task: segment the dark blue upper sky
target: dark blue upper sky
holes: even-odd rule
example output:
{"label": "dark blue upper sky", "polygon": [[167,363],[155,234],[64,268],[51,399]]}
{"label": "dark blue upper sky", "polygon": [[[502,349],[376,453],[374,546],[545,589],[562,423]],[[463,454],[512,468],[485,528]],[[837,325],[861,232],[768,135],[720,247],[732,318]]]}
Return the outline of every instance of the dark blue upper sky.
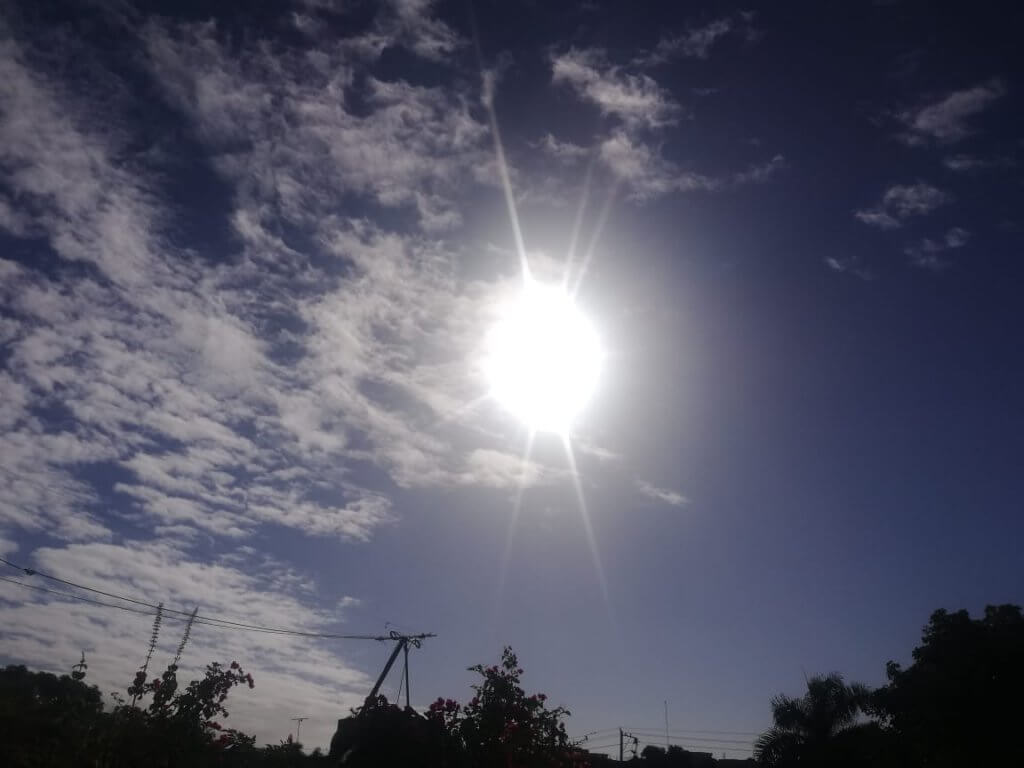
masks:
{"label": "dark blue upper sky", "polygon": [[[440,634],[414,654],[413,704],[468,693],[470,664],[495,660],[506,643],[519,652],[530,685],[571,709],[573,734],[613,725],[660,728],[665,700],[680,743],[746,755],[743,745],[702,741],[701,728],[753,733],[768,725],[770,696],[800,690],[805,674],[833,671],[877,685],[888,659],[906,660],[931,610],[1024,600],[1020,458],[1024,453],[1024,286],[1020,11],[1004,4],[856,3],[539,3],[299,0],[268,4],[111,2],[2,4],[0,53],[0,555],[77,582],[230,619],[328,632],[380,632],[386,623]],[[557,435],[539,435],[524,463],[527,430],[489,397],[482,356],[503,302],[517,290],[520,262],[492,126],[497,126],[530,269],[543,277],[569,270],[607,355],[596,391],[569,438],[576,474]],[[188,663],[238,657],[257,678],[257,689],[234,709],[239,726],[277,740],[300,714],[309,746],[326,743],[336,719],[366,694],[387,652],[384,646],[203,630]],[[148,619],[2,585],[0,658],[64,670],[84,647],[97,683],[126,684],[145,650]],[[568,258],[582,198],[575,259]]]}

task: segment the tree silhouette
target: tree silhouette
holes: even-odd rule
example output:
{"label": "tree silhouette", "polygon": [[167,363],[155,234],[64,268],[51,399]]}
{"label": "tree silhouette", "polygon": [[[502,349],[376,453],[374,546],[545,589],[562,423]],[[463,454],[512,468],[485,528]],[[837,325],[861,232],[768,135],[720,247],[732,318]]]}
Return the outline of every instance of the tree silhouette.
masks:
{"label": "tree silhouette", "polygon": [[23,666],[8,666],[0,670],[0,755],[5,766],[77,765],[83,754],[93,750],[97,741],[97,727],[104,715],[102,696],[99,689],[66,675],[58,677],[50,673],[29,671]]}
{"label": "tree silhouette", "polygon": [[907,764],[942,768],[966,765],[1024,765],[1024,745],[1013,736],[1024,718],[1024,618],[1018,605],[987,606],[983,619],[972,620],[966,610],[950,613],[940,610],[933,613],[923,632],[922,644],[913,651],[913,663],[906,669],[891,661],[887,667],[888,684],[876,692],[873,710],[892,731]]}
{"label": "tree silhouette", "polygon": [[640,758],[644,761],[657,765],[663,765],[666,759],[666,753],[665,749],[659,746],[649,744],[642,749],[640,753]]}
{"label": "tree silhouette", "polygon": [[514,766],[520,768],[568,766],[573,764],[573,756],[563,720],[570,713],[564,707],[546,708],[546,694],[527,695],[521,684],[522,669],[512,649],[507,647],[503,650],[501,664],[493,666],[476,665],[468,668],[482,677],[481,681],[472,686],[476,695],[463,707],[451,699],[437,699],[428,710],[428,719],[440,725],[461,743],[472,766]]}
{"label": "tree silhouette", "polygon": [[755,746],[755,759],[762,764],[774,768],[788,768],[792,766],[829,766],[838,764],[843,756],[849,754],[851,745],[862,739],[858,717],[869,701],[870,691],[860,684],[845,684],[838,672],[824,676],[811,677],[807,682],[807,692],[803,697],[793,698],[781,694],[773,698],[771,704],[774,726],[759,737]]}

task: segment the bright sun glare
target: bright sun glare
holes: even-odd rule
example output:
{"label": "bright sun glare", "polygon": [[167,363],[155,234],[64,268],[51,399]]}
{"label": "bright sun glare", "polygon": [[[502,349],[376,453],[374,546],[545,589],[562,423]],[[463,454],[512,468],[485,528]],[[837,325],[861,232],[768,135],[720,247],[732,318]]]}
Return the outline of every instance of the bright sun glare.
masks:
{"label": "bright sun glare", "polygon": [[574,420],[594,392],[602,365],[603,351],[593,327],[576,306],[571,296],[561,287],[544,285],[528,280],[521,294],[506,307],[488,336],[485,369],[494,399],[534,430],[567,434]]}

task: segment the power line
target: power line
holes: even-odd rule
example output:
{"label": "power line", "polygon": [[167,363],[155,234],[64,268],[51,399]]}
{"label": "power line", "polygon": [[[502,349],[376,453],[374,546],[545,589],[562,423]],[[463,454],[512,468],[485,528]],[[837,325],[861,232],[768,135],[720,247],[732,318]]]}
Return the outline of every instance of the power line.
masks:
{"label": "power line", "polygon": [[[205,616],[196,615],[194,623],[221,629],[324,639],[354,639],[382,641],[391,639],[390,637],[365,635],[349,635],[326,633],[316,633],[255,625],[247,625]],[[0,580],[28,589],[47,593],[102,607],[116,609],[140,615],[149,616],[156,616],[156,610],[147,610],[100,601],[69,592],[51,589],[0,576]],[[188,621],[189,614],[179,611],[175,611],[178,615],[165,615],[164,618],[182,621]],[[165,613],[171,609],[164,608]]]}
{"label": "power line", "polygon": [[[671,746],[678,746],[691,751],[719,750],[741,752],[753,752],[753,747],[727,746],[718,746],[705,744],[701,745],[696,745],[688,743],[674,742]],[[648,737],[639,739],[641,744],[655,746],[665,749],[660,741],[653,741]]]}
{"label": "power line", "polygon": [[105,607],[118,609],[141,615],[151,616],[156,615],[155,611],[151,612],[126,606],[120,606],[84,597],[61,591],[55,590],[40,586],[28,584],[8,577],[0,576],[0,580],[9,583],[25,588],[38,591],[75,599],[92,604]]}
{"label": "power line", "polygon": [[[18,565],[0,556],[0,563],[21,571],[29,576],[36,576],[77,589],[144,607],[150,610],[143,610],[96,600],[72,593],[49,589],[4,577],[0,577],[4,581],[24,587],[57,595],[104,607],[119,609],[138,614],[151,616],[155,615],[158,605],[146,601],[109,592],[73,582],[33,569]],[[195,619],[195,623],[226,629],[323,639],[372,640],[381,642],[394,639],[389,635],[371,635],[322,633],[238,622],[212,616],[198,615]],[[187,620],[193,612],[179,610],[164,606],[162,610],[165,617]]]}
{"label": "power line", "polygon": [[[670,734],[672,736],[686,739],[690,741],[729,744],[736,744],[747,745],[751,744],[751,740],[718,739],[714,738],[698,737],[690,735]],[[660,737],[664,734],[651,731],[634,731],[640,735],[652,738],[656,736]]]}
{"label": "power line", "polygon": [[[728,731],[702,730],[698,728],[672,728],[668,733],[720,733],[729,736],[759,736],[762,734],[751,731]],[[650,733],[665,734],[665,728],[635,728],[631,727],[630,730],[637,731],[646,731]]]}
{"label": "power line", "polygon": [[[644,728],[628,727],[629,735],[635,735],[652,744],[664,747],[663,739],[667,734],[672,740],[694,742],[702,742],[702,749],[736,749],[749,750],[758,734],[753,732],[744,732],[728,730],[696,729],[671,729],[668,734],[661,728]],[[592,741],[604,740],[610,732],[618,731],[617,727],[594,730],[584,734],[573,743],[583,748],[594,748],[587,742]],[[725,734],[721,737],[701,736],[695,734]],[[733,739],[726,736],[750,736],[746,739]]]}
{"label": "power line", "polygon": [[[93,599],[65,591],[55,590],[0,576],[0,580],[21,587],[79,601],[106,608],[111,608],[145,616],[155,616],[158,612],[110,603]],[[261,632],[291,636],[300,633],[293,631],[269,628],[228,626],[216,619],[197,616],[194,623],[222,629],[232,629],[240,631],[246,631]],[[164,615],[165,619],[188,622],[188,615]],[[327,634],[301,633],[313,637],[343,637]],[[378,639],[368,637],[364,639]],[[348,636],[353,638],[357,636]]]}
{"label": "power line", "polygon": [[[582,744],[588,740],[591,737],[601,734],[609,733],[619,731],[618,726],[596,730],[582,734],[574,743],[578,744]],[[599,738],[605,738],[603,735]]]}

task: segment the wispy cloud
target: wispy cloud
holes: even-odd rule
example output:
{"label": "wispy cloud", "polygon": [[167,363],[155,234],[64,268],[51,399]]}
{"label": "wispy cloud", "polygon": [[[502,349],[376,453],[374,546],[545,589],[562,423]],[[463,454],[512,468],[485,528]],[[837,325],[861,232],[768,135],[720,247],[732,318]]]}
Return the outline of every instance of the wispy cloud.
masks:
{"label": "wispy cloud", "polygon": [[952,263],[949,257],[949,251],[964,247],[969,242],[970,234],[966,229],[959,227],[953,227],[948,230],[940,240],[925,238],[921,242],[906,248],[905,252],[910,258],[912,264],[922,268],[937,271],[948,268]]}
{"label": "wispy cloud", "polygon": [[154,23],[147,28],[146,36],[153,73],[173,104],[190,116],[197,134],[215,154],[218,171],[238,186],[239,203],[253,202],[245,212],[247,225],[258,229],[261,216],[279,213],[297,222],[311,222],[334,204],[338,194],[366,195],[384,207],[412,207],[426,229],[438,232],[458,224],[461,216],[452,196],[457,188],[491,166],[487,126],[472,114],[469,95],[438,87],[426,87],[368,77],[362,95],[370,112],[358,115],[346,108],[346,97],[357,62],[343,49],[328,49],[319,57],[259,46],[228,52],[214,23],[171,28]]}
{"label": "wispy cloud", "polygon": [[635,200],[644,201],[672,192],[683,192],[695,190],[713,191],[750,183],[765,183],[786,166],[782,155],[777,155],[768,161],[735,173],[713,176],[684,170],[666,158],[656,149],[624,130],[614,132],[599,145],[599,155],[606,165],[629,188],[629,197]]}
{"label": "wispy cloud", "polygon": [[[97,58],[72,89],[62,77],[61,47],[0,35],[0,227],[47,258],[0,260],[1,337],[5,346],[0,390],[0,550],[27,533],[48,543],[33,554],[39,567],[89,583],[217,613],[244,604],[247,619],[316,629],[331,622],[308,575],[266,562],[208,561],[211,548],[247,558],[251,541],[283,529],[360,545],[398,517],[390,497],[395,486],[510,487],[559,481],[563,475],[535,462],[525,464],[501,431],[466,422],[465,406],[485,391],[474,362],[480,329],[490,323],[495,298],[515,285],[512,277],[464,278],[458,272],[459,251],[443,235],[458,226],[467,186],[494,184],[487,128],[465,86],[424,86],[372,77],[364,62],[383,46],[400,45],[435,62],[461,45],[446,26],[427,19],[428,3],[396,3],[364,34],[299,50],[272,40],[227,40],[216,23],[143,22],[131,63],[142,62],[174,120],[153,148],[133,120],[143,103],[129,80]],[[329,648],[270,636],[225,639],[197,633],[194,660],[245,658],[275,695],[233,708],[244,727],[271,736],[285,712],[311,703],[340,715],[365,692],[367,680]],[[0,622],[13,628],[4,651],[28,663],[52,667],[86,650],[98,683],[113,688],[148,630],[135,618],[50,598],[5,599]],[[224,188],[224,242],[184,244],[180,205],[159,185],[182,159],[173,152],[181,134],[188,137],[189,157]],[[381,210],[404,219],[398,232],[370,221]],[[375,466],[373,487],[353,469]],[[358,80],[359,109],[348,103]]]}
{"label": "wispy cloud", "polygon": [[714,46],[731,33],[741,35],[744,39],[753,40],[759,35],[753,26],[754,14],[749,11],[715,19],[703,25],[691,27],[678,34],[662,37],[653,50],[638,57],[634,62],[639,65],[652,66],[665,63],[676,58],[688,58],[705,59],[709,57]]}
{"label": "wispy cloud", "polygon": [[641,479],[636,479],[636,485],[641,494],[649,498],[662,503],[678,507],[684,506],[690,502],[685,496],[676,491],[656,486],[649,482]]}
{"label": "wispy cloud", "polygon": [[971,172],[992,169],[1013,167],[1016,163],[1012,157],[1004,156],[982,156],[963,153],[945,156],[942,162],[947,169],[958,172]]}
{"label": "wispy cloud", "polygon": [[549,132],[536,142],[536,146],[546,154],[563,163],[571,164],[579,161],[588,156],[592,151],[588,148],[571,142],[559,139]]}
{"label": "wispy cloud", "polygon": [[972,133],[968,120],[985,110],[1006,93],[1006,87],[1000,79],[994,79],[966,89],[954,91],[939,100],[898,112],[896,116],[906,129],[899,137],[909,145],[920,145],[930,142],[949,144],[962,140]]}
{"label": "wispy cloud", "polygon": [[630,74],[621,67],[611,65],[603,51],[596,49],[583,50],[574,48],[551,57],[553,83],[568,85],[583,99],[595,105],[603,114],[617,117],[630,127],[656,128],[676,124],[683,109],[669,94],[650,77],[642,73]]}
{"label": "wispy cloud", "polygon": [[827,267],[831,270],[838,273],[847,273],[855,276],[863,280],[870,280],[874,278],[874,274],[863,264],[863,260],[857,256],[840,257],[836,256],[828,256],[823,260]]}
{"label": "wispy cloud", "polygon": [[671,37],[664,38],[660,41],[649,59],[650,63],[658,63],[666,61],[677,56],[705,59],[709,56],[712,48],[718,40],[733,30],[734,22],[729,16],[711,21],[705,26],[689,29],[681,34]]}
{"label": "wispy cloud", "polygon": [[912,216],[920,216],[928,214],[951,199],[949,194],[934,186],[922,181],[912,184],[891,186],[885,192],[879,204],[871,208],[854,211],[854,216],[863,223],[882,229],[894,229],[902,226],[902,221]]}
{"label": "wispy cloud", "polygon": [[[597,106],[602,113],[615,121],[597,145],[597,156],[627,189],[627,196],[634,201],[643,202],[669,193],[696,190],[717,190],[748,183],[765,182],[785,165],[783,157],[779,155],[741,171],[711,175],[687,170],[665,156],[660,135],[676,124],[685,111],[671,94],[647,74],[627,71],[627,67],[611,64],[603,50],[571,48],[568,52],[552,55],[552,82],[557,85],[568,85],[583,100]],[[571,147],[562,146],[552,137],[546,137],[544,148],[547,153],[567,159],[579,153]]]}

